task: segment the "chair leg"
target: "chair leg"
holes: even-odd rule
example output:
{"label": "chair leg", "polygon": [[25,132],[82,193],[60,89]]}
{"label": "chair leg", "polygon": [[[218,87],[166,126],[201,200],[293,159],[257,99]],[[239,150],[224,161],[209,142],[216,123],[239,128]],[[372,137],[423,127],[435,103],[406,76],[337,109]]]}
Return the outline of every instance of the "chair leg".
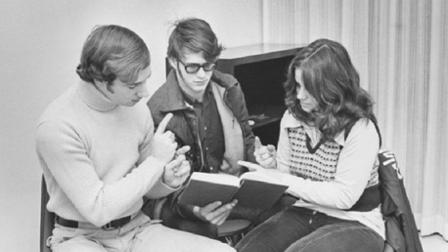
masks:
{"label": "chair leg", "polygon": [[241,233],[230,235],[223,237],[223,242],[227,243],[228,245],[233,247],[245,236],[245,232],[241,232]]}

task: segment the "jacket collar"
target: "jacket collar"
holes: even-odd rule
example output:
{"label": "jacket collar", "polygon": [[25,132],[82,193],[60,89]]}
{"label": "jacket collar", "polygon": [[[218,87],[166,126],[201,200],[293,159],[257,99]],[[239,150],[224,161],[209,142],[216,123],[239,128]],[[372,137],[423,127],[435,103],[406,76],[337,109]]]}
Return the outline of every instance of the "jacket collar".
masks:
{"label": "jacket collar", "polygon": [[[163,112],[168,112],[187,109],[191,107],[185,100],[181,90],[179,86],[177,78],[173,69],[168,74],[165,87],[166,89],[166,93],[165,100],[162,105],[160,110]],[[222,87],[228,89],[238,84],[236,80],[233,76],[224,74],[216,70],[213,73],[213,74],[209,83],[213,82]]]}
{"label": "jacket collar", "polygon": [[166,89],[168,95],[164,97],[166,100],[164,101],[162,106],[161,111],[165,112],[169,112],[179,110],[184,110],[190,107],[185,100],[181,90],[178,84],[177,78],[174,71],[172,69],[167,76],[166,87],[165,85]]}

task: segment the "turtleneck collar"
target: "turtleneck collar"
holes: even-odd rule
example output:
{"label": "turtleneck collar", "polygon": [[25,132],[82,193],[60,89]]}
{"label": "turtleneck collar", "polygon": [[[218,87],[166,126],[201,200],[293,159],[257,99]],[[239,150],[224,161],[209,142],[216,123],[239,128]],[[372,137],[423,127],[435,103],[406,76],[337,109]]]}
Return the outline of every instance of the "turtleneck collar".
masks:
{"label": "turtleneck collar", "polygon": [[91,83],[83,82],[81,81],[78,85],[77,91],[82,100],[91,108],[98,111],[105,112],[110,111],[118,107],[118,105],[114,104],[106,97]]}

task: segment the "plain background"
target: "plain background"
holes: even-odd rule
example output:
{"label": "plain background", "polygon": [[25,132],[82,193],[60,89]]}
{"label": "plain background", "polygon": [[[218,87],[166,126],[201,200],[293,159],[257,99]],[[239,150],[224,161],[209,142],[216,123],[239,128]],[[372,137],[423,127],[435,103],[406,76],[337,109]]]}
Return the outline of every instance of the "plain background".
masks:
{"label": "plain background", "polygon": [[[67,88],[78,80],[75,70],[78,63],[83,42],[94,26],[102,24],[117,24],[128,27],[138,33],[146,42],[151,52],[153,74],[148,83],[151,92],[161,85],[165,78],[165,65],[164,60],[171,24],[178,18],[193,16],[199,17],[208,21],[225,47],[229,47],[259,43],[270,34],[262,34],[269,28],[282,31],[280,27],[270,27],[262,21],[263,12],[262,5],[269,2],[260,0],[76,0],[0,0],[0,165],[0,251],[39,251],[40,188],[41,172],[34,149],[34,134],[36,121],[46,106]],[[447,244],[439,236],[423,239],[425,251],[447,251]],[[286,4],[292,0],[276,0]]]}
{"label": "plain background", "polygon": [[0,189],[0,251],[38,251],[39,235],[41,169],[35,153],[34,132],[37,119],[48,104],[71,85],[78,81],[75,69],[78,63],[82,46],[87,36],[95,25],[104,24],[118,24],[132,29],[144,39],[151,51],[153,76],[148,80],[148,85],[153,91],[165,81],[165,66],[164,59],[171,25],[178,18],[193,16],[203,18],[209,22],[223,45],[228,47],[258,43],[262,41],[261,0],[131,0],[127,1],[111,0],[80,0],[76,1],[62,0],[0,0],[0,81],[0,130]]}

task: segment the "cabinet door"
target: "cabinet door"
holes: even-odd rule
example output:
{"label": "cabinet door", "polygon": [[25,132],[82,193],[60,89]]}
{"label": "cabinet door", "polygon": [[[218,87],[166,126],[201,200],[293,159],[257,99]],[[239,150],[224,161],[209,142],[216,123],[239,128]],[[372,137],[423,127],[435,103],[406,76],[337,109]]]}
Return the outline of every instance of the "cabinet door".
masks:
{"label": "cabinet door", "polygon": [[218,60],[218,70],[231,74],[239,81],[245,96],[246,104],[249,112],[251,125],[255,135],[259,136],[264,144],[277,144],[278,139],[280,119],[286,108],[284,104],[284,95],[283,84],[286,79],[287,69],[291,61],[300,47],[288,45],[255,45],[242,47],[225,49],[230,50],[223,58]]}

